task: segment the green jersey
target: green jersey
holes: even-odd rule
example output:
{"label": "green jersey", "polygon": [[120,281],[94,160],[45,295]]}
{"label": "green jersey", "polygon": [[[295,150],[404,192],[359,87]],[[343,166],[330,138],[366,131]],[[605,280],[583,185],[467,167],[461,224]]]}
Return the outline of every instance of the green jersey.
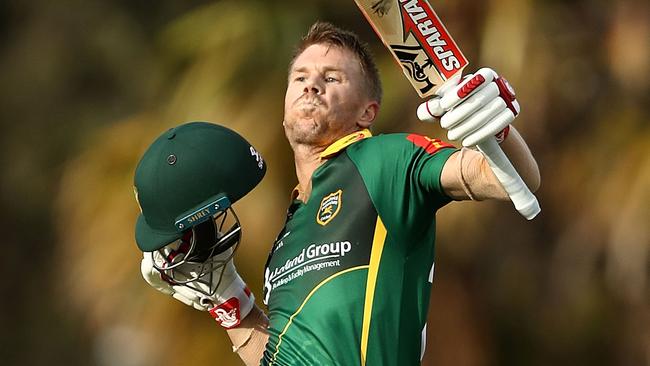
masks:
{"label": "green jersey", "polygon": [[430,290],[433,273],[436,211],[451,200],[443,192],[440,181],[442,167],[455,149],[439,140],[411,134],[390,134],[371,137],[369,131],[365,130],[345,137],[328,148],[322,156],[326,161],[313,173],[311,194],[307,204],[295,199],[288,210],[286,223],[273,246],[265,270],[264,301],[268,308],[270,334],[261,365],[417,365],[421,360]]}

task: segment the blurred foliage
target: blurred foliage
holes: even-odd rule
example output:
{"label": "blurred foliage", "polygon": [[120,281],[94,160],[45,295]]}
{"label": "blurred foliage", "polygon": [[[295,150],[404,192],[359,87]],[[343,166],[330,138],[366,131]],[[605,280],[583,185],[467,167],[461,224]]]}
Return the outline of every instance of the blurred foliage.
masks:
{"label": "blurred foliage", "polygon": [[[274,236],[281,227],[289,193],[295,183],[292,156],[281,127],[286,72],[293,45],[315,19],[326,19],[360,34],[374,50],[385,85],[385,101],[374,132],[410,131],[443,137],[439,127],[418,123],[413,112],[419,100],[351,1],[159,1],[9,1],[0,3],[0,114],[2,118],[0,199],[4,208],[0,213],[7,234],[3,248],[0,356],[4,365],[155,365],[238,364],[224,333],[206,316],[151,290],[139,276],[140,255],[133,240],[133,224],[138,211],[132,195],[132,177],[137,161],[149,143],[165,129],[185,121],[206,120],[227,125],[247,137],[269,162],[267,177],[254,192],[236,204],[244,229],[244,243],[237,256],[237,266],[256,294],[261,294],[262,268]],[[440,211],[437,268],[430,313],[427,365],[650,365],[650,229],[650,4],[632,0],[597,1],[492,0],[478,3],[464,0],[434,5],[472,64],[470,70],[487,64],[506,76],[516,89],[524,111],[516,123],[539,161],[544,182],[538,194],[543,210],[537,219],[527,223],[506,203],[455,203]]]}

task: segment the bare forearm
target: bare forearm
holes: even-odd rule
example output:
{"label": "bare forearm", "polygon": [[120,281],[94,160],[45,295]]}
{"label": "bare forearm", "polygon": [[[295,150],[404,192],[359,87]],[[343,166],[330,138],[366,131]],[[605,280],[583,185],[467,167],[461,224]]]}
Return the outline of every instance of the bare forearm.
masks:
{"label": "bare forearm", "polygon": [[510,132],[508,137],[500,146],[530,190],[534,192],[539,188],[541,180],[538,165],[529,148],[523,138],[513,126],[510,126]]}
{"label": "bare forearm", "polygon": [[236,328],[227,330],[228,335],[233,345],[233,349],[240,357],[247,366],[259,365],[268,339],[268,319],[264,312],[255,305],[250,313],[242,320],[241,325]]}
{"label": "bare forearm", "polygon": [[[520,176],[532,192],[536,191],[540,184],[540,177],[538,165],[531,152],[524,140],[515,128],[511,126],[509,136],[500,146]],[[478,199],[489,199],[510,200],[509,196],[493,172],[486,158],[481,153],[479,160],[480,166],[479,172],[472,182],[472,187],[477,193]]]}
{"label": "bare forearm", "polygon": [[[540,177],[538,165],[531,152],[524,140],[515,128],[511,126],[509,136],[500,146],[520,176],[533,193],[537,190],[540,184]],[[486,158],[481,153],[478,161],[480,164],[479,174],[474,177],[470,186],[476,193],[477,199],[491,199],[508,200],[510,199],[507,193],[492,171]]]}
{"label": "bare forearm", "polygon": [[[452,155],[444,166],[441,178],[441,182],[446,193],[452,198],[458,200],[482,200],[491,199],[508,200],[509,197],[494,174],[483,154],[473,149],[465,149]],[[511,127],[510,136],[500,145],[532,192],[539,187],[540,181],[539,170],[536,162],[525,142],[518,132]]]}

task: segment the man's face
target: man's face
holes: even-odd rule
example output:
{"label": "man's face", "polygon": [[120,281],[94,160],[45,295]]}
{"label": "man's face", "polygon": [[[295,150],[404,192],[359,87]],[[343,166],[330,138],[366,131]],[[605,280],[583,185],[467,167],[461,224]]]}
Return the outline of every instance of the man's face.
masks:
{"label": "man's face", "polygon": [[327,146],[341,137],[367,126],[363,116],[371,102],[364,91],[364,80],[359,61],[351,51],[334,46],[318,44],[307,47],[296,59],[290,71],[285,100],[284,128],[290,144],[302,144],[312,146]]}

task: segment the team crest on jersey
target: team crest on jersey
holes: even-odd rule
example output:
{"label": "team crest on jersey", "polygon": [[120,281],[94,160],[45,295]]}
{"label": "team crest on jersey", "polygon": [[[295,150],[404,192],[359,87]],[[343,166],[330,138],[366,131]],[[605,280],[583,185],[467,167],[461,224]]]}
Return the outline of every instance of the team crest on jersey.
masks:
{"label": "team crest on jersey", "polygon": [[316,218],[317,223],[323,226],[327,225],[339,212],[341,208],[342,189],[325,196],[322,200]]}

